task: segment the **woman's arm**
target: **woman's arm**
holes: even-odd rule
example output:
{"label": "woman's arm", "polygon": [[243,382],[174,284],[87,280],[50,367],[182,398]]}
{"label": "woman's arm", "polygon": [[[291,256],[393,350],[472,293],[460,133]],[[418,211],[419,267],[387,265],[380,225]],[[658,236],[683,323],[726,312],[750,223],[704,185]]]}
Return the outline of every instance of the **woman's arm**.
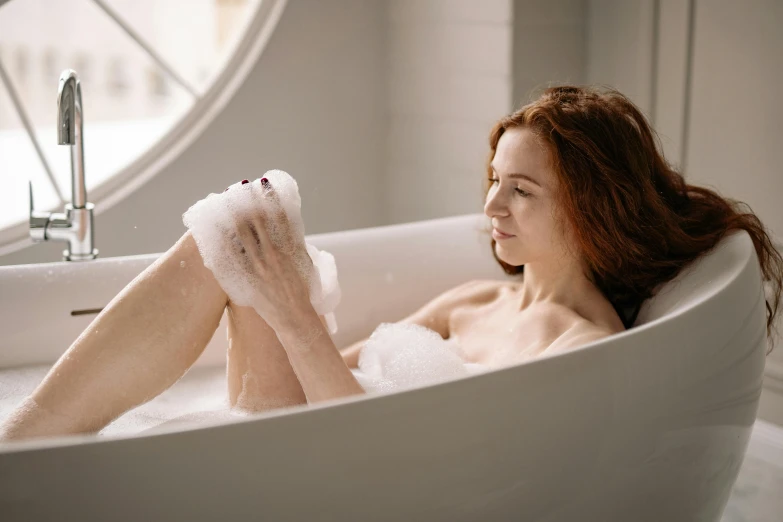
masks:
{"label": "woman's arm", "polygon": [[364,389],[355,378],[334,344],[322,317],[317,314],[311,305],[308,303],[300,308],[300,312],[289,314],[296,319],[279,323],[275,329],[278,338],[285,350],[290,364],[309,403],[365,393]]}
{"label": "woman's arm", "polygon": [[[322,316],[318,316],[312,306],[303,306],[300,312],[290,314],[295,320],[281,323],[276,330],[278,338],[286,351],[291,366],[309,403],[364,393],[364,389],[349,369],[357,367],[359,351],[366,340],[354,344],[351,353],[346,356],[339,352],[329,334]],[[437,311],[441,309],[440,301],[435,300],[403,321],[419,324],[435,329],[441,326],[438,320],[441,316]]]}
{"label": "woman's arm", "polygon": [[[285,350],[292,368],[298,379],[309,403],[351,395],[364,393],[364,390],[349,369],[357,367],[359,354],[367,339],[362,340],[341,352],[337,349],[324,323],[323,317],[319,316],[309,302],[302,302],[296,309],[285,315],[286,319],[281,321],[275,329],[279,339]],[[438,332],[444,339],[449,337],[448,321],[451,311],[458,305],[470,299],[474,289],[484,282],[478,281],[471,281],[449,290],[438,296],[413,314],[399,322],[424,326]]]}

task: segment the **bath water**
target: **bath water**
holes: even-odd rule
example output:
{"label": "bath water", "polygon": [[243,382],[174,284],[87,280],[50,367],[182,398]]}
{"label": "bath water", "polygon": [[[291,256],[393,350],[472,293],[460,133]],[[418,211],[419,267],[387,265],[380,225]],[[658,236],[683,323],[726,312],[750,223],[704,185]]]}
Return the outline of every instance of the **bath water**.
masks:
{"label": "bath water", "polygon": [[[381,323],[371,335],[360,353],[357,369],[352,369],[353,374],[368,394],[384,393],[437,383],[468,376],[490,370],[487,366],[465,361],[460,347],[452,340],[445,340],[436,332],[420,325],[397,323]],[[184,426],[196,426],[206,421],[229,420],[256,414],[229,407],[225,366],[210,367],[191,367],[180,380],[152,400],[127,412],[105,427],[98,435],[134,435],[157,427]],[[0,369],[0,424],[40,384],[52,365],[37,365],[16,368]]]}
{"label": "bath water", "polygon": [[[167,423],[180,423],[184,425],[194,425],[209,418],[236,418],[240,413],[229,411],[226,384],[226,374],[225,367],[192,368],[175,384],[152,400],[129,411],[105,427],[98,436],[133,435]],[[39,385],[52,365],[36,365],[21,367],[0,369],[0,423]]]}

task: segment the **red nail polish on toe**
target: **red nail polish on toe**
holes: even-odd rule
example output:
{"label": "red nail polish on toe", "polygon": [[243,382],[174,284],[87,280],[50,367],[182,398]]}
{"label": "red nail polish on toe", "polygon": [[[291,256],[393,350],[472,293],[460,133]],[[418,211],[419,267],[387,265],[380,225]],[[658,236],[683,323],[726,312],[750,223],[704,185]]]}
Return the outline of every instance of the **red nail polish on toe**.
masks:
{"label": "red nail polish on toe", "polygon": [[244,184],[249,183],[249,180],[245,179],[244,178],[241,182],[241,184]]}
{"label": "red nail polish on toe", "polygon": [[267,186],[269,185],[269,182],[267,178],[265,177],[263,178],[261,178],[260,183],[261,181],[262,185]]}

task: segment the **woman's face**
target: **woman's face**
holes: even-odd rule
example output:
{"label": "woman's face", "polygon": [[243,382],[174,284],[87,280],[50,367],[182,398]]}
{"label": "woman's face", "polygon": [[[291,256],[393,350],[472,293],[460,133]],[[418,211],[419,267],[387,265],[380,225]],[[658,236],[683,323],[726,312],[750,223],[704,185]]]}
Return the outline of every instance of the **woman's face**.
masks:
{"label": "woman's face", "polygon": [[514,267],[530,263],[548,263],[559,261],[563,255],[562,233],[558,232],[553,196],[557,188],[557,180],[550,164],[549,152],[528,128],[508,128],[500,138],[492,164],[493,170],[484,209],[485,214],[490,217],[494,227],[513,236],[509,238],[499,238],[495,235],[497,257]]}

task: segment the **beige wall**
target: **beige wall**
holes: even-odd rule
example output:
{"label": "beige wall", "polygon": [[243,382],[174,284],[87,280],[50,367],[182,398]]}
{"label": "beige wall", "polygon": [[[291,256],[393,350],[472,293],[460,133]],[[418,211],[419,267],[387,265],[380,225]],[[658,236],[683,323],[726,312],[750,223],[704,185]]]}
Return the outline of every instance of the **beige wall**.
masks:
{"label": "beige wall", "polygon": [[654,37],[654,0],[588,0],[588,21],[587,82],[592,83],[610,85],[630,97],[648,116],[653,105],[652,76],[653,70],[652,65]]}
{"label": "beige wall", "polygon": [[388,123],[385,188],[387,223],[396,223],[483,211],[484,164],[488,148],[488,137],[492,124],[511,109],[511,36],[512,0],[489,0],[478,2],[471,0],[388,0],[388,38],[387,61],[389,76],[387,107]]}
{"label": "beige wall", "polygon": [[652,60],[654,56],[654,0],[515,0],[513,26],[513,104],[515,108],[521,106],[549,85],[569,83],[581,84],[588,83],[614,87],[630,97],[641,109],[649,114],[654,105],[653,70]]}
{"label": "beige wall", "polygon": [[566,83],[581,84],[587,82],[588,50],[588,26],[587,22],[588,0],[514,0],[513,71],[513,108],[517,109],[526,103],[544,88],[555,83]]}
{"label": "beige wall", "polygon": [[689,2],[681,0],[659,0],[657,49],[654,73],[654,108],[650,113],[668,161],[680,168],[684,157],[686,114],[689,68],[689,42],[691,30]]}

